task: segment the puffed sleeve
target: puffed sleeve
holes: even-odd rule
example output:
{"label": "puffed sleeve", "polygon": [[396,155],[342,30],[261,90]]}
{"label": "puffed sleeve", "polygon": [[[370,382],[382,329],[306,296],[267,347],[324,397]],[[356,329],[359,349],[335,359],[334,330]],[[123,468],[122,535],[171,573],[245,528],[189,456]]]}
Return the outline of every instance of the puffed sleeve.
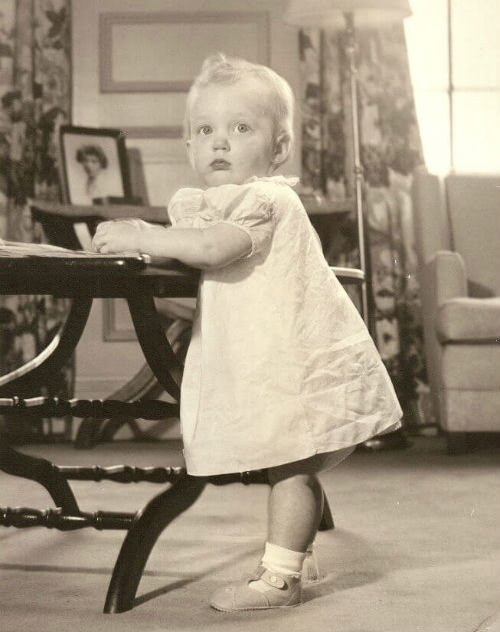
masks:
{"label": "puffed sleeve", "polygon": [[170,200],[167,210],[170,221],[173,227],[178,226],[184,226],[188,227],[192,226],[200,209],[203,191],[196,188],[184,188],[177,191]]}
{"label": "puffed sleeve", "polygon": [[233,225],[245,231],[250,238],[252,247],[250,252],[245,258],[250,257],[265,248],[271,240],[274,229],[273,203],[268,193],[255,184],[247,185],[223,185],[204,190],[201,207],[195,225],[225,223]]}

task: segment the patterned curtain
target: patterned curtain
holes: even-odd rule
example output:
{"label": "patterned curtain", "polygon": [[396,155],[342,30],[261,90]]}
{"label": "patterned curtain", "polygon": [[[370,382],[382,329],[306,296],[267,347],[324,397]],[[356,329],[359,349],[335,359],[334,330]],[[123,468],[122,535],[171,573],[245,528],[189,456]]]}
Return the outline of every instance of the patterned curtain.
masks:
{"label": "patterned curtain", "polygon": [[[422,407],[427,412],[428,393],[423,358],[422,333],[414,246],[411,194],[411,172],[423,159],[415,112],[403,26],[398,25],[357,32],[358,99],[362,160],[364,175],[364,208],[366,224],[372,329],[380,353],[388,369],[403,407],[407,426],[423,423]],[[317,30],[303,30],[300,34],[302,133],[302,182],[305,193],[322,196],[332,201],[353,199],[354,185],[350,127],[352,121],[347,62],[343,53],[343,34],[339,32],[321,32]],[[328,245],[327,257],[332,265],[360,266],[353,204],[333,243]]]}
{"label": "patterned curtain", "polygon": [[[0,237],[10,240],[31,242],[42,240],[38,228],[32,225],[29,207],[29,199],[59,200],[59,194],[56,157],[56,142],[59,124],[69,121],[70,102],[70,0],[0,0]],[[44,296],[0,296],[0,374],[5,374],[28,361],[44,348],[57,330],[66,313],[66,301]],[[70,365],[48,390],[64,395],[71,391],[72,369]],[[47,390],[47,385],[41,385],[42,392]]]}

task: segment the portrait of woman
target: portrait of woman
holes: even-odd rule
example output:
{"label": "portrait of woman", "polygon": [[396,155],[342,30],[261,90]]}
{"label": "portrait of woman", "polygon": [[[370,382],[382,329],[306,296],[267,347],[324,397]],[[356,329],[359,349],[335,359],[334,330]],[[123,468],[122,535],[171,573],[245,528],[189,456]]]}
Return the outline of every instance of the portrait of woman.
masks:
{"label": "portrait of woman", "polygon": [[118,130],[110,130],[61,126],[61,148],[67,203],[83,205],[91,205],[99,202],[108,197],[126,197],[130,195],[128,183],[126,152],[123,139]]}
{"label": "portrait of woman", "polygon": [[108,160],[105,153],[99,145],[93,144],[88,144],[80,147],[76,152],[76,159],[81,165],[86,176],[84,191],[81,192],[81,196],[88,198],[90,204],[95,199],[102,198],[110,194],[103,187],[103,178],[102,173],[108,166]]}

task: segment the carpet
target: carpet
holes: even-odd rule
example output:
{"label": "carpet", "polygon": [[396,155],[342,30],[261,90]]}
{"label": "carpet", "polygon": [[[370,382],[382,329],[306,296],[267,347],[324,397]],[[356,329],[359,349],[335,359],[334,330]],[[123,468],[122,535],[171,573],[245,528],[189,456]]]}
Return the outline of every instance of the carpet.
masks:
{"label": "carpet", "polygon": [[[99,532],[89,529],[66,533],[53,530],[0,528],[0,631],[5,632],[132,632],[216,632],[307,632],[472,632],[477,629],[498,632],[498,619],[494,617],[499,608],[499,532],[500,504],[497,448],[483,447],[468,455],[448,457],[441,437],[416,437],[407,450],[369,454],[358,451],[336,469],[321,476],[336,523],[335,530],[318,534],[315,548],[322,576],[319,582],[306,584],[304,605],[288,610],[227,614],[214,611],[205,602],[214,589],[254,569],[265,541],[267,486],[234,484],[223,487],[208,486],[197,503],[165,530],[148,561],[134,610],[117,615],[103,615],[102,609],[113,565],[125,533],[120,531]],[[124,442],[102,445],[88,451],[75,451],[69,444],[23,446],[22,451],[64,464],[180,465],[180,445],[175,441],[146,444]],[[134,511],[146,503],[162,487],[148,483],[132,484],[72,482],[81,510],[92,511],[99,509]],[[34,483],[0,473],[0,506],[50,507],[48,494]]]}

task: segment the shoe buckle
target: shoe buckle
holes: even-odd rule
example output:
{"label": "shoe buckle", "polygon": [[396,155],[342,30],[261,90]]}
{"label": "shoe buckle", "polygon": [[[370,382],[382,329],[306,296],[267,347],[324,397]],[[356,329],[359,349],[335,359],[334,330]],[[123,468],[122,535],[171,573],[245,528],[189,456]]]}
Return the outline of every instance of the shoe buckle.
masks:
{"label": "shoe buckle", "polygon": [[266,570],[266,572],[262,575],[261,579],[265,581],[269,585],[275,588],[281,589],[285,589],[288,587],[285,579],[281,576],[270,572]]}

